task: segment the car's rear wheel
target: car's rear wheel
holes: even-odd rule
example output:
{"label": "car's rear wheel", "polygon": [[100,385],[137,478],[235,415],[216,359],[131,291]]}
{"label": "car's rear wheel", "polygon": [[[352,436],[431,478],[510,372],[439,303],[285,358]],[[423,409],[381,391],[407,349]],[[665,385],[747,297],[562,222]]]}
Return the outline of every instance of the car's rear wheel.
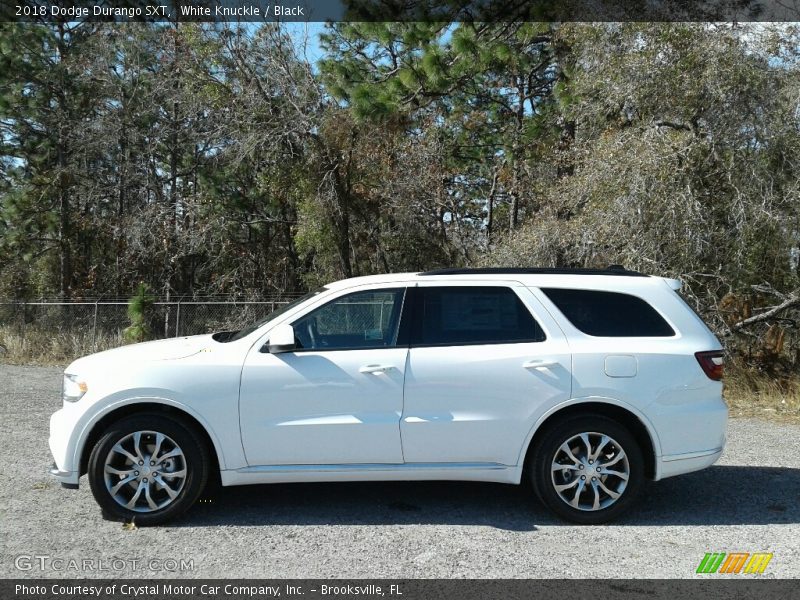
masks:
{"label": "car's rear wheel", "polygon": [[531,476],[535,490],[542,503],[564,519],[581,524],[599,524],[615,519],[628,510],[638,496],[644,481],[644,467],[642,451],[635,439],[627,429],[615,421],[599,415],[570,418],[557,423],[546,431],[533,450]]}
{"label": "car's rear wheel", "polygon": [[188,509],[197,499],[205,487],[209,472],[208,452],[203,442],[192,428],[178,420],[164,415],[142,414],[124,418],[109,427],[91,451],[88,468],[89,482],[93,495],[107,518],[131,521],[139,525],[155,525],[173,519]]}

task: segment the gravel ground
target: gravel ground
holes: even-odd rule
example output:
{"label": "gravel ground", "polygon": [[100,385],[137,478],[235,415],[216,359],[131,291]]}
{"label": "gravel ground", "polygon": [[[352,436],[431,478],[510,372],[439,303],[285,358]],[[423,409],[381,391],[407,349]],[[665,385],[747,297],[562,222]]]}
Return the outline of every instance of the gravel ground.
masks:
{"label": "gravel ground", "polygon": [[[84,477],[79,491],[62,490],[46,473],[51,461],[47,444],[49,415],[58,407],[61,369],[0,365],[0,388],[5,395],[0,408],[0,577],[218,577],[413,578],[620,577],[690,577],[706,551],[775,553],[764,577],[797,577],[800,562],[800,426],[744,419],[729,422],[729,445],[719,464],[705,471],[649,484],[639,508],[621,522],[601,527],[576,527],[559,522],[529,498],[524,488],[492,484],[440,483],[301,484],[226,488],[169,527],[128,530],[122,524],[102,520]],[[94,560],[94,566],[77,572],[74,564],[57,560]],[[193,568],[177,572],[170,559],[191,561]],[[18,571],[15,562],[25,566],[34,555],[32,570]]]}

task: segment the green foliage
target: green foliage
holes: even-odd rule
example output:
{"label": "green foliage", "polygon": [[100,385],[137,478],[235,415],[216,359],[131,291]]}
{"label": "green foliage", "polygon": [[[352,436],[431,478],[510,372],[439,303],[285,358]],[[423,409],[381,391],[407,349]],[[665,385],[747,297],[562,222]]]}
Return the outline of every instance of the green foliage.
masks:
{"label": "green foliage", "polygon": [[[776,34],[766,28],[740,31],[728,26],[709,26],[626,24],[598,27],[571,25],[560,32],[572,52],[570,76],[555,87],[559,112],[574,120],[579,136],[570,150],[575,170],[541,192],[539,212],[518,231],[506,237],[482,262],[505,265],[602,266],[619,263],[645,272],[682,278],[685,294],[718,333],[726,336],[729,349],[740,348],[752,365],[771,356],[767,341],[779,331],[786,333],[786,349],[800,343],[792,333],[798,309],[788,309],[778,320],[755,323],[742,338],[732,327],[742,317],[729,317],[719,306],[731,293],[748,305],[770,305],[800,292],[800,229],[800,194],[798,164],[785,158],[800,153],[796,105],[786,97],[800,89],[796,60],[787,55],[778,63],[765,49],[761,37]],[[796,349],[782,354],[788,365],[797,363]],[[796,37],[797,31],[782,25],[779,35]]]}
{"label": "green foliage", "polygon": [[[800,95],[800,34],[795,26],[658,23],[345,23],[327,25],[322,37],[323,57],[314,67],[299,53],[297,36],[278,23],[247,26],[84,23],[0,25],[0,252],[0,294],[13,296],[64,295],[126,296],[144,280],[153,294],[236,294],[249,297],[299,291],[339,277],[469,264],[602,266],[614,262],[653,273],[684,277],[691,298],[721,334],[730,325],[716,305],[729,294],[750,295],[754,305],[791,296],[800,286],[800,186],[797,99]],[[786,311],[779,320],[754,328],[747,344],[759,339],[768,325],[784,327],[796,353],[796,312]],[[132,322],[132,337],[147,336]]]}
{"label": "green foliage", "polygon": [[146,341],[152,337],[152,332],[148,324],[148,321],[155,299],[150,292],[146,283],[140,283],[137,288],[135,293],[130,299],[128,303],[127,312],[130,324],[123,332],[123,338],[130,343],[136,343]]}

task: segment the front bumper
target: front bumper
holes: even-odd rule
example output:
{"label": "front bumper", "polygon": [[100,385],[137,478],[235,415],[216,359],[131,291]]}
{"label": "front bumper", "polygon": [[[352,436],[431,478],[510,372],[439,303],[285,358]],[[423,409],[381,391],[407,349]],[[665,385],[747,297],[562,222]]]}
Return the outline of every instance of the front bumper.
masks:
{"label": "front bumper", "polygon": [[77,452],[77,437],[74,433],[80,428],[79,424],[82,412],[77,405],[66,404],[52,415],[50,419],[50,426],[49,447],[54,461],[49,473],[54,477],[65,487],[77,487],[80,477],[80,467],[79,462],[76,458]]}
{"label": "front bumper", "polygon": [[61,471],[54,461],[48,472],[59,481],[62,487],[68,489],[79,489],[79,483],[80,473],[73,471]]}

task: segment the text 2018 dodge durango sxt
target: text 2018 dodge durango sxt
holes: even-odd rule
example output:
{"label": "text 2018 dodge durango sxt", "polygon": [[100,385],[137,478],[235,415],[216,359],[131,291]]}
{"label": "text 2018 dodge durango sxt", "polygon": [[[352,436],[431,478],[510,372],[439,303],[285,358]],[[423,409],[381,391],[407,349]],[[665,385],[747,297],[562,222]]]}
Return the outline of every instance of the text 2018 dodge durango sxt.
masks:
{"label": "text 2018 dodge durango sxt", "polygon": [[659,479],[705,468],[717,460],[724,447],[727,412],[722,396],[722,346],[679,295],[680,282],[616,268],[597,270],[523,269],[457,269],[363,277],[335,282],[286,306],[243,330],[144,343],[95,354],[73,362],[64,373],[63,406],[51,418],[50,446],[55,462],[51,473],[68,487],[76,487],[84,472],[105,516],[145,525],[165,522],[191,507],[216,472],[224,486],[276,482],[395,480],[472,480],[518,484],[529,481],[541,502],[566,520],[588,524],[611,520],[630,508],[646,479]]}

